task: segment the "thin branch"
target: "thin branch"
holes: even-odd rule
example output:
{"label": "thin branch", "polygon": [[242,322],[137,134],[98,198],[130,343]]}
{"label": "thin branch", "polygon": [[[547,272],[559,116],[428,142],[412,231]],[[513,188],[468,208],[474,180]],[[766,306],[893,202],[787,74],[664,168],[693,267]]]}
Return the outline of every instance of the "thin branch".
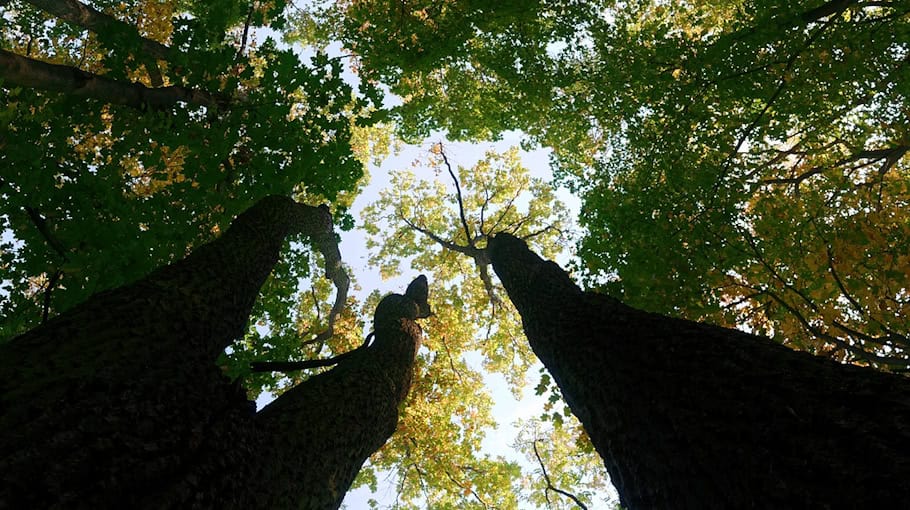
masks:
{"label": "thin branch", "polygon": [[374,337],[374,333],[370,332],[360,346],[352,350],[327,359],[304,360],[298,361],[254,361],[250,363],[250,368],[252,372],[288,372],[335,365],[349,358],[356,353],[365,349],[370,345],[370,340]]}
{"label": "thin branch", "polygon": [[464,382],[464,380],[461,372],[456,366],[446,341],[446,336],[442,334],[441,340],[449,362],[451,368],[455,374],[456,374],[460,381]]}
{"label": "thin branch", "polygon": [[879,171],[881,175],[888,171],[910,150],[910,146],[902,145],[898,145],[884,149],[867,150],[861,151],[846,158],[843,158],[829,165],[823,165],[817,166],[798,175],[793,177],[783,178],[772,178],[763,180],[763,184],[799,184],[808,178],[824,172],[824,171],[861,160],[869,160],[868,162],[854,167],[850,167],[849,171],[853,172],[882,160],[884,161]]}
{"label": "thin branch", "polygon": [[455,186],[460,218],[461,220],[468,244],[471,248],[475,247],[473,238],[467,221],[461,188],[458,180],[454,172],[441,143],[439,143],[439,152],[443,159],[443,161],[453,181]]}
{"label": "thin branch", "polygon": [[746,295],[735,301],[728,303],[722,305],[721,308],[725,310],[734,309],[738,306],[749,301],[751,301],[765,293],[762,291],[758,291]]}
{"label": "thin branch", "polygon": [[516,236],[521,239],[526,241],[539,235],[541,235],[551,230],[554,230],[562,234],[563,232],[552,224],[551,224],[536,231],[530,233],[523,236]]}
{"label": "thin branch", "polygon": [[792,292],[802,299],[813,311],[817,311],[818,307],[816,304],[797,289],[787,280],[782,277],[764,258],[759,247],[757,245],[751,235],[747,233],[743,236],[752,249],[755,256],[762,265],[776,279],[788,290]]}
{"label": "thin branch", "polygon": [[[817,234],[825,243],[828,268],[839,290],[846,300],[850,303],[857,313],[878,325],[884,331],[888,333],[888,338],[898,338],[906,345],[906,337],[889,328],[886,324],[876,318],[866,309],[860,305],[847,289],[834,265],[834,258],[832,249],[825,239],[816,223],[813,221]],[[875,343],[884,343],[886,339],[867,336],[857,331],[852,333]],[[845,330],[843,326],[839,328]]]}
{"label": "thin branch", "polygon": [[475,247],[469,246],[463,246],[447,240],[443,239],[431,231],[418,225],[405,217],[399,210],[398,212],[397,217],[406,224],[410,228],[426,236],[444,248],[475,258],[478,253],[482,251]]}
{"label": "thin branch", "polygon": [[467,256],[473,259],[478,270],[485,289],[491,301],[494,315],[495,315],[495,306],[499,301],[496,295],[488,269],[489,261],[486,251],[475,246],[463,246],[453,242],[443,239],[431,231],[418,225],[405,217],[399,210],[397,217],[406,224],[409,228],[422,234],[429,238],[444,248]]}
{"label": "thin branch", "polygon": [[[837,321],[832,321],[832,325],[844,332],[850,335],[858,337],[859,339],[872,344],[883,345],[890,344],[895,347],[900,347],[902,350],[907,344],[907,339],[901,335],[897,334],[890,334],[885,337],[875,337],[854,329],[844,324]],[[910,358],[904,361],[906,365],[910,365]],[[896,341],[904,345],[895,346]]]}
{"label": "thin branch", "polygon": [[43,307],[41,324],[45,324],[48,319],[51,302],[51,294],[63,273],[59,268],[50,278],[44,290]]}
{"label": "thin branch", "polygon": [[715,181],[712,193],[713,198],[718,196],[718,191],[720,186],[731,166],[735,157],[756,128],[762,119],[782,93],[786,86],[787,82],[786,76],[793,67],[801,54],[808,49],[830,24],[830,22],[826,22],[811,34],[801,47],[792,54],[788,60],[786,65],[782,71],[782,75],[778,82],[777,86],[769,98],[765,101],[765,105],[762,109],[745,128],[731,151],[725,159],[721,166],[721,170]]}
{"label": "thin branch", "polygon": [[[474,497],[483,507],[484,509],[488,509],[489,507],[488,503],[481,498],[479,494],[471,487],[467,487],[467,489]],[[446,476],[457,486],[464,491],[466,488],[462,483],[458,482],[448,470],[444,470]]]}
{"label": "thin branch", "polygon": [[868,316],[866,311],[854,298],[847,290],[834,266],[834,259],[831,247],[826,243],[827,264],[830,272],[837,286],[841,293],[859,314],[863,316]]}
{"label": "thin branch", "polygon": [[32,222],[36,227],[39,232],[51,248],[65,261],[69,260],[64,246],[51,232],[46,220],[37,210],[29,206],[24,206],[25,210]]}
{"label": "thin branch", "polygon": [[[848,352],[852,354],[857,358],[868,362],[890,367],[906,367],[910,364],[910,360],[904,359],[896,359],[871,353],[844,340],[826,333],[811,325],[807,319],[796,309],[773,292],[763,288],[763,292],[793,315],[803,326],[807,331],[820,338],[832,343]],[[838,328],[847,331],[843,326],[835,322],[833,325]]]}
{"label": "thin branch", "polygon": [[327,359],[308,360],[300,361],[254,361],[250,363],[250,368],[252,372],[281,372],[285,373],[295,371],[320,367],[332,366],[344,360],[355,350]]}
{"label": "thin branch", "polygon": [[547,485],[545,490],[547,491],[551,490],[555,492],[571,499],[577,506],[583,510],[587,510],[587,506],[583,503],[574,495],[566,491],[560,489],[554,486],[548,474],[544,463],[539,453],[537,446],[538,440],[535,439],[532,444],[534,453],[540,466]]}
{"label": "thin branch", "polygon": [[[322,253],[325,263],[325,277],[332,281],[336,289],[336,297],[327,319],[327,328],[308,343],[314,343],[327,340],[333,336],[336,318],[342,313],[346,304],[350,283],[350,279],[343,266],[337,240],[334,233],[330,232],[314,238],[314,246]],[[321,206],[328,216],[331,222],[331,217],[327,207]]]}
{"label": "thin branch", "polygon": [[490,205],[491,201],[495,196],[495,192],[491,194],[490,190],[485,180],[481,180],[484,196],[484,200],[480,207],[479,216],[479,235],[485,236],[489,234],[485,230],[485,218],[486,208]]}
{"label": "thin branch", "polygon": [[516,191],[515,195],[510,199],[496,221],[493,225],[490,230],[491,233],[497,233],[499,226],[505,218],[508,213],[514,205],[514,203],[524,191],[524,183],[521,184]]}
{"label": "thin branch", "polygon": [[247,44],[250,25],[251,23],[252,16],[254,12],[254,7],[253,3],[251,3],[245,22],[243,30],[241,44],[239,48],[235,57],[235,61],[241,58],[245,50]]}

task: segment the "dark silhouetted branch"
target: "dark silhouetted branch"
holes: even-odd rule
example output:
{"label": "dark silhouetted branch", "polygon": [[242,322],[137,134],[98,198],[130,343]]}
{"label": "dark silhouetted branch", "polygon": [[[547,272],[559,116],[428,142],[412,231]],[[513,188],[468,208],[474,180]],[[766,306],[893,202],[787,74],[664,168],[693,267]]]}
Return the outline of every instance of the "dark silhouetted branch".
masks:
{"label": "dark silhouetted branch", "polygon": [[167,109],[182,103],[216,109],[228,107],[231,99],[216,96],[205,91],[177,86],[150,88],[138,83],[122,82],[67,66],[47,63],[24,57],[8,51],[0,49],[0,76],[6,84],[63,93],[76,97],[95,99],[108,103],[128,106],[139,110],[154,109]]}
{"label": "dark silhouetted branch", "polygon": [[532,444],[534,453],[541,468],[547,486],[545,490],[548,491],[553,491],[571,499],[578,507],[584,510],[587,510],[587,506],[583,503],[574,495],[566,491],[560,489],[554,486],[548,474],[544,463],[539,453],[537,446],[537,440],[534,440]]}

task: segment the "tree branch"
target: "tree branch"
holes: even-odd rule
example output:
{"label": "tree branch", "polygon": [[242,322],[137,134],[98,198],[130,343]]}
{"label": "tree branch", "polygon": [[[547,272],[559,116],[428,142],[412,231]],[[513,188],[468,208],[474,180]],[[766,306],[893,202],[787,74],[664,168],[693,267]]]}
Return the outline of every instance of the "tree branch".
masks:
{"label": "tree branch", "polygon": [[486,251],[475,246],[463,246],[453,242],[443,239],[431,231],[420,226],[405,217],[400,210],[397,213],[398,218],[406,224],[409,228],[422,234],[429,238],[444,248],[454,252],[460,253],[469,257],[474,261],[479,273],[485,289],[490,299],[494,315],[496,305],[499,301],[494,288],[488,269],[490,263]]}
{"label": "tree branch", "polygon": [[49,280],[44,290],[42,318],[41,323],[45,324],[48,319],[52,292],[63,273],[62,271],[58,269],[54,273]]}
{"label": "tree branch", "polygon": [[798,184],[810,177],[822,173],[826,170],[834,168],[861,160],[870,160],[859,166],[850,167],[850,171],[854,171],[879,161],[884,160],[882,167],[878,170],[881,175],[888,171],[910,150],[910,146],[904,145],[897,145],[883,149],[867,150],[861,151],[846,158],[841,159],[829,165],[823,165],[815,167],[794,177],[765,179],[762,182],[766,184]]}
{"label": "tree branch", "polygon": [[814,22],[826,17],[840,13],[847,9],[852,4],[857,0],[831,0],[818,7],[810,10],[802,14],[800,17],[802,21],[807,23]]}
{"label": "tree branch", "polygon": [[[811,325],[805,317],[797,310],[781,298],[775,293],[767,289],[753,289],[757,291],[761,291],[787,310],[801,323],[806,330],[816,336],[834,344],[848,352],[852,353],[856,358],[872,363],[876,363],[885,366],[892,367],[907,368],[910,364],[910,360],[904,359],[898,359],[882,356],[869,352],[842,339],[826,333]],[[843,326],[836,322],[832,325],[848,332]]]}
{"label": "tree branch", "polygon": [[464,380],[461,371],[457,368],[455,364],[449,348],[446,341],[446,335],[441,336],[441,340],[449,362],[450,367],[457,376],[460,381],[464,382]]}
{"label": "tree branch", "polygon": [[24,57],[8,51],[0,49],[0,76],[7,84],[68,94],[72,96],[99,100],[107,103],[125,105],[139,110],[171,108],[182,102],[212,109],[221,109],[230,105],[231,100],[225,97],[219,97],[205,91],[177,86],[150,88],[138,83],[117,81],[72,67],[47,63]]}
{"label": "tree branch", "polygon": [[462,193],[460,184],[453,170],[441,143],[438,143],[439,153],[442,157],[444,163],[455,185],[457,202],[458,202],[459,214],[466,237],[468,245],[472,248],[475,248],[474,241],[466,217]]}
{"label": "tree branch", "polygon": [[587,506],[583,503],[574,495],[558,488],[554,486],[548,474],[544,463],[539,453],[537,446],[538,440],[535,439],[532,443],[534,453],[540,466],[547,485],[545,491],[550,491],[550,490],[569,498],[580,508],[584,510],[587,510]]}
{"label": "tree branch", "polygon": [[522,183],[517,189],[515,194],[508,202],[502,212],[497,219],[491,228],[490,233],[494,235],[499,232],[499,226],[505,218],[508,213],[514,205],[514,203],[519,197],[524,190],[524,183]]}
{"label": "tree branch", "polygon": [[[474,498],[482,505],[484,509],[488,509],[489,506],[472,487],[467,488],[467,489]],[[455,478],[448,470],[444,470],[444,472],[449,479],[457,486],[461,489],[465,491],[466,487]]]}
{"label": "tree branch", "polygon": [[242,34],[241,44],[239,48],[235,57],[235,61],[241,58],[244,53],[247,43],[250,25],[252,16],[254,12],[254,7],[252,1],[245,21],[245,22]]}
{"label": "tree branch", "polygon": [[28,205],[23,207],[34,225],[51,248],[65,261],[69,260],[64,246],[53,234],[48,227],[46,219],[36,210]]}
{"label": "tree branch", "polygon": [[486,292],[491,301],[492,311],[494,317],[496,312],[496,305],[499,304],[499,300],[495,293],[495,291],[490,274],[488,269],[490,265],[487,258],[485,258],[486,262],[482,262],[475,259],[475,263],[477,267]]}
{"label": "tree branch", "polygon": [[721,184],[729,171],[734,159],[753,132],[758,126],[761,120],[780,96],[787,85],[787,75],[793,67],[802,53],[811,47],[815,41],[828,27],[830,23],[826,22],[812,33],[806,40],[788,59],[781,76],[775,89],[761,110],[744,129],[734,146],[721,165],[719,174],[715,180],[712,192],[712,206]]}
{"label": "tree branch", "polygon": [[463,246],[447,240],[443,239],[436,234],[429,230],[419,226],[415,223],[408,219],[399,211],[397,211],[397,216],[410,228],[424,235],[443,247],[443,248],[475,258],[480,250],[471,246]]}
{"label": "tree branch", "polygon": [[[313,245],[323,256],[325,264],[325,276],[332,281],[336,289],[336,297],[327,319],[327,326],[326,330],[318,334],[310,343],[320,342],[333,337],[335,320],[341,313],[346,305],[350,283],[350,279],[343,266],[337,240],[334,232],[330,231],[313,239]],[[326,206],[320,206],[328,217],[331,223],[331,215]]]}
{"label": "tree branch", "polygon": [[254,361],[250,363],[250,368],[252,372],[289,372],[307,369],[330,366],[337,364],[347,359],[356,352],[358,352],[362,347],[341,354],[332,358],[326,359],[307,360],[299,361]]}
{"label": "tree branch", "polygon": [[744,238],[752,249],[755,256],[761,264],[761,265],[767,269],[770,274],[782,284],[784,288],[792,292],[802,299],[813,311],[817,311],[818,307],[816,304],[797,289],[787,280],[777,272],[763,256],[760,249],[751,235],[745,232]]}

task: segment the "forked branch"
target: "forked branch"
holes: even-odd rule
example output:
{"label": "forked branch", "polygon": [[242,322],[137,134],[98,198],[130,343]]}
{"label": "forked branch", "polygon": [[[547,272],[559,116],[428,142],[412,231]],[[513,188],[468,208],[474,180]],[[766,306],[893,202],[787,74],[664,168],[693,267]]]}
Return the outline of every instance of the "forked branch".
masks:
{"label": "forked branch", "polygon": [[547,485],[545,489],[545,496],[549,504],[548,491],[552,491],[569,498],[580,508],[584,510],[587,510],[587,506],[574,495],[566,491],[560,489],[554,486],[548,474],[544,463],[539,453],[537,446],[538,440],[535,439],[532,444],[534,453],[541,468],[544,479]]}

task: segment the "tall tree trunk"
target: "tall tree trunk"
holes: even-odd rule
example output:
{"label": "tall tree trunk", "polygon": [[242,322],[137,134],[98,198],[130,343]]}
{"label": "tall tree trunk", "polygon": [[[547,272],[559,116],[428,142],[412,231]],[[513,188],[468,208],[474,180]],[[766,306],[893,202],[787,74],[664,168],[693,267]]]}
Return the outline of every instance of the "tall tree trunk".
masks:
{"label": "tall tree trunk", "polygon": [[277,260],[286,235],[304,232],[325,255],[327,275],[347,289],[328,210],[299,204],[286,197],[267,197],[236,219],[226,233],[179,262],[167,266],[134,283],[95,295],[84,303],[0,347],[0,508],[336,508],[366,457],[385,442],[396,426],[398,407],[407,392],[420,331],[410,314],[390,320],[396,327],[378,328],[374,344],[350,357],[343,364],[292,389],[257,414],[242,390],[231,384],[214,364],[220,352],[243,332],[257,292]]}
{"label": "tall tree trunk", "polygon": [[605,464],[625,506],[634,509],[827,508],[899,508],[910,502],[910,379],[834,362],[785,348],[765,338],[723,328],[639,311],[607,296],[580,290],[560,267],[533,254],[522,241],[502,233],[488,243],[492,263],[522,318],[530,345],[553,376],[570,407],[583,424]]}

